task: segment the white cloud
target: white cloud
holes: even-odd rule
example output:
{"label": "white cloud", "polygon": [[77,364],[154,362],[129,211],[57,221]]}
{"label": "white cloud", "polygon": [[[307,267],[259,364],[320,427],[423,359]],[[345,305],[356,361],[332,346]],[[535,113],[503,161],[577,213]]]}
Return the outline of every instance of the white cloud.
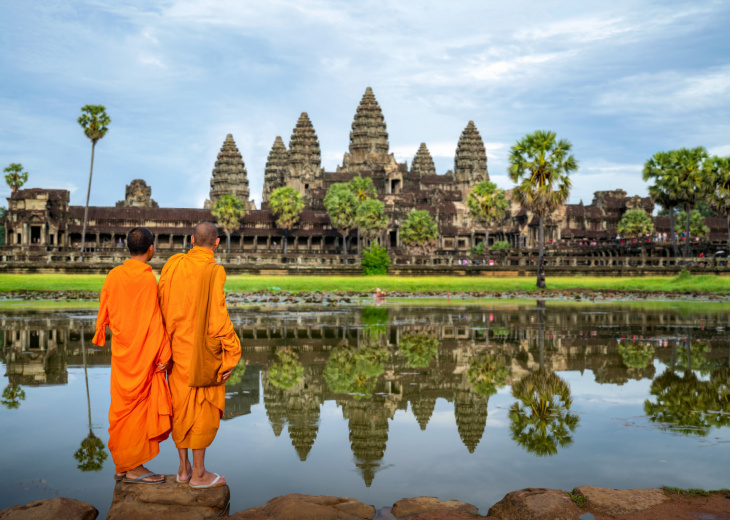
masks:
{"label": "white cloud", "polygon": [[725,156],[730,156],[730,144],[708,148],[710,149],[708,151],[710,155]]}

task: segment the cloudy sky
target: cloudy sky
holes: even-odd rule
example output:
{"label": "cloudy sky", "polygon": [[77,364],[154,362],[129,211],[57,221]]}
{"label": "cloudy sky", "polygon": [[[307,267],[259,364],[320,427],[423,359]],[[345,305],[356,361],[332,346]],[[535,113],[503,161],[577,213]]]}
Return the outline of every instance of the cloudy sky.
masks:
{"label": "cloudy sky", "polygon": [[[19,161],[31,175],[26,187],[69,188],[73,204],[84,204],[91,146],[76,121],[84,104],[104,104],[113,122],[107,135],[97,146],[91,205],[112,205],[123,197],[126,183],[142,177],[152,186],[152,196],[164,207],[200,207],[207,196],[211,171],[226,134],[232,133],[244,157],[253,198],[260,202],[266,156],[277,134],[287,143],[300,112],[308,112],[320,140],[324,168],[334,171],[347,148],[352,117],[367,85],[372,87],[386,118],[392,150],[400,161],[410,162],[421,141],[428,145],[440,174],[451,168],[458,137],[469,120],[474,120],[487,146],[489,175],[503,188],[512,187],[505,170],[509,147],[521,136],[536,129],[550,129],[572,142],[581,169],[574,175],[571,202],[590,202],[594,190],[624,188],[631,194],[646,194],[640,167],[655,151],[702,144],[716,154],[730,155],[730,3],[725,1],[629,1],[363,0],[67,0],[3,0],[0,11],[0,168]],[[9,196],[9,188],[2,184],[0,198]]]}

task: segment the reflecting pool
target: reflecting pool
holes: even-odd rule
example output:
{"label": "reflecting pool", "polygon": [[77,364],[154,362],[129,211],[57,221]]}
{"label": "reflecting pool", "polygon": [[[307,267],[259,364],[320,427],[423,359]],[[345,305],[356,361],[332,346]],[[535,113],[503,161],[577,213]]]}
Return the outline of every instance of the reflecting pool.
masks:
{"label": "reflecting pool", "polygon": [[[483,514],[509,491],[526,487],[572,488],[580,484],[620,488],[669,486],[712,488],[730,487],[730,340],[727,329],[730,307],[708,304],[600,305],[533,302],[513,305],[421,307],[238,308],[230,312],[243,346],[242,361],[227,384],[226,411],[217,438],[208,453],[207,467],[227,477],[232,493],[231,512],[260,505],[272,497],[292,492],[353,497],[378,508],[390,506],[399,498],[426,495],[475,503]],[[112,498],[114,465],[107,448],[110,350],[92,345],[95,311],[9,313],[0,315],[3,389],[0,410],[0,434],[4,442],[0,478],[0,507],[62,495],[92,503],[105,515]],[[168,439],[150,468],[161,473],[175,473],[178,464],[174,444]]]}

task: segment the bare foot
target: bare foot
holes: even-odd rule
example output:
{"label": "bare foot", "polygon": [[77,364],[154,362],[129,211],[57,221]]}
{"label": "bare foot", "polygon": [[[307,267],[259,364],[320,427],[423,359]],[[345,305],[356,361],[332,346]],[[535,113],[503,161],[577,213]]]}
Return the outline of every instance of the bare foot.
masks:
{"label": "bare foot", "polygon": [[183,470],[179,469],[177,475],[177,481],[181,483],[187,483],[191,479],[192,475],[192,466],[188,460],[186,466]]}
{"label": "bare foot", "polygon": [[[126,472],[125,478],[128,480],[133,480],[147,473],[150,473],[150,470],[141,465]],[[156,474],[155,475],[151,475],[141,480],[147,482],[159,482],[164,481],[164,476]]]}
{"label": "bare foot", "polygon": [[[200,477],[193,476],[190,480],[189,485],[194,487],[199,486],[221,486],[226,484],[226,479],[222,476],[217,476],[216,474],[207,471]],[[212,483],[215,481],[215,484]]]}

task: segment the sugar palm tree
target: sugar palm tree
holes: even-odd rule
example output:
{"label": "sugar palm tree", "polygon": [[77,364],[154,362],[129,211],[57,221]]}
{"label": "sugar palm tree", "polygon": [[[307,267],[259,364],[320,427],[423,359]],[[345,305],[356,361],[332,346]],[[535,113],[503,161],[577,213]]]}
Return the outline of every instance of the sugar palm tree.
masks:
{"label": "sugar palm tree", "polygon": [[425,255],[435,247],[438,236],[438,227],[436,223],[426,210],[412,210],[408,214],[406,219],[401,226],[400,230],[402,242],[406,247],[422,251]]}
{"label": "sugar palm tree", "polygon": [[[675,210],[679,203],[671,194],[667,192],[658,184],[650,185],[648,189],[651,198],[654,202],[662,206],[668,213],[670,221],[670,232],[673,248],[673,253],[675,257],[679,257],[680,255],[677,243],[677,237],[674,232],[676,215],[675,214]],[[646,173],[644,175],[644,179],[647,180]]]}
{"label": "sugar palm tree", "polygon": [[[349,185],[350,189],[357,199],[358,203],[358,206],[367,200],[377,198],[377,192],[371,178],[357,176],[350,180]],[[361,251],[361,233],[359,225],[357,228],[357,245],[358,255]]]}
{"label": "sugar palm tree", "polygon": [[18,163],[12,163],[2,171],[5,173],[5,181],[11,189],[11,194],[15,194],[28,180],[28,172],[24,171],[22,164]]}
{"label": "sugar palm tree", "polygon": [[85,135],[89,138],[92,144],[90,173],[89,178],[82,230],[81,257],[83,257],[85,246],[85,242],[91,184],[92,180],[94,159],[94,153],[97,142],[105,136],[108,130],[111,120],[106,113],[106,108],[102,105],[86,105],[81,109],[82,115],[78,118],[78,122],[84,130]]}
{"label": "sugar palm tree", "polygon": [[690,253],[689,245],[691,236],[690,231],[690,212],[697,201],[708,192],[708,178],[704,164],[708,156],[707,152],[704,147],[697,147],[692,149],[684,148],[667,152],[659,152],[645,163],[643,175],[646,181],[654,179],[654,191],[659,190],[675,201],[674,206],[682,207],[685,211],[685,234],[686,238],[684,256],[688,257]]}
{"label": "sugar palm tree", "polygon": [[344,183],[335,183],[329,189],[323,201],[324,206],[330,218],[332,225],[342,236],[342,255],[347,254],[347,237],[351,229],[356,226],[356,213],[358,205],[358,200],[351,190],[349,185]]}
{"label": "sugar palm tree", "polygon": [[216,202],[211,212],[226,233],[227,243],[227,253],[230,253],[230,240],[231,232],[239,228],[241,219],[245,216],[246,210],[245,203],[232,194],[225,194]]}
{"label": "sugar palm tree", "polygon": [[715,156],[705,162],[706,173],[708,180],[708,185],[712,187],[708,192],[708,202],[711,207],[720,214],[725,216],[727,220],[728,234],[728,248],[730,248],[730,157],[719,157]]}
{"label": "sugar palm tree", "polygon": [[291,187],[285,186],[276,189],[272,192],[269,198],[269,206],[277,219],[275,224],[284,230],[284,246],[283,253],[287,253],[288,234],[294,225],[298,220],[305,205],[303,197],[300,192]]}
{"label": "sugar palm tree", "polygon": [[489,244],[488,240],[489,234],[489,230],[488,226],[494,223],[498,223],[504,220],[508,206],[509,206],[504,190],[498,189],[496,184],[488,181],[484,181],[477,184],[467,198],[467,206],[472,216],[484,225],[486,230],[484,247],[487,251]]}
{"label": "sugar palm tree", "polygon": [[388,222],[388,218],[385,212],[385,207],[383,203],[376,199],[365,199],[358,207],[356,213],[356,224],[368,240],[373,240],[380,235],[387,228]]}
{"label": "sugar palm tree", "polygon": [[566,139],[557,140],[556,133],[551,131],[538,130],[525,136],[511,147],[509,162],[509,176],[517,185],[513,190],[513,197],[520,205],[536,214],[539,220],[538,240],[539,248],[537,282],[537,288],[545,288],[544,253],[544,225],[545,217],[565,203],[569,195],[571,184],[569,175],[578,170],[578,164],[574,156],[570,153],[572,144]]}
{"label": "sugar palm tree", "polygon": [[467,374],[467,378],[476,393],[484,397],[488,397],[497,393],[498,389],[505,385],[509,374],[509,370],[504,360],[500,357],[489,354],[480,354],[471,361]]}

